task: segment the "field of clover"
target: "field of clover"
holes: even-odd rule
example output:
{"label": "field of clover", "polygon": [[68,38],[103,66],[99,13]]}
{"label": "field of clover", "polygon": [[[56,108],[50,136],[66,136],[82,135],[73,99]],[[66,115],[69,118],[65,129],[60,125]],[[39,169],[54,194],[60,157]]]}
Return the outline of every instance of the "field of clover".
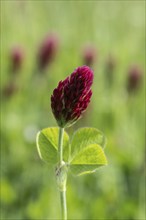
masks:
{"label": "field of clover", "polygon": [[83,219],[124,220],[142,220],[146,218],[145,211],[145,105],[145,1],[139,1],[44,1],[2,0],[1,5],[1,65],[0,69],[1,79],[1,149],[0,216],[1,220],[23,219],[36,220]]}

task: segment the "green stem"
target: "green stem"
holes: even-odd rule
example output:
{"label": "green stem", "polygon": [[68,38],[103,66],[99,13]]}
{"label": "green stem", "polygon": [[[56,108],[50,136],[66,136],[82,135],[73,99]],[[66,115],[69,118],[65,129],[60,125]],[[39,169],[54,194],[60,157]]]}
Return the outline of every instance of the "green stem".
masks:
{"label": "green stem", "polygon": [[[66,178],[64,179],[63,177],[63,181],[62,183],[62,178],[59,178],[59,182],[61,183],[62,189],[60,189],[60,193],[61,207],[62,216],[62,220],[67,220],[67,212],[66,197]],[[63,172],[64,174],[64,168],[63,153],[63,140],[64,128],[59,128],[59,137],[58,146],[59,158],[60,174],[61,176],[59,177],[62,177],[62,174],[64,178]],[[65,177],[66,175],[66,170],[65,172]]]}
{"label": "green stem", "polygon": [[63,140],[64,128],[59,128],[59,137],[58,148],[59,156],[59,160],[60,166],[63,160],[63,149],[62,144],[63,146]]}
{"label": "green stem", "polygon": [[66,198],[66,190],[62,191],[60,191],[61,207],[62,213],[62,218],[63,220],[67,220],[67,211]]}

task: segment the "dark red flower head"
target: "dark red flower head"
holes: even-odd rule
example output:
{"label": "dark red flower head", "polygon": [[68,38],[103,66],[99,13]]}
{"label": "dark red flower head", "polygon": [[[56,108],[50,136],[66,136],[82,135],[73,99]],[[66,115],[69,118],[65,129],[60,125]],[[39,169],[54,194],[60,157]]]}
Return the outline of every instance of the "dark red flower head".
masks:
{"label": "dark red flower head", "polygon": [[138,66],[134,65],[130,67],[128,74],[127,87],[127,89],[129,92],[136,91],[134,90],[138,89],[139,86],[141,81],[142,76],[142,72]]}
{"label": "dark red flower head", "polygon": [[50,35],[46,37],[44,41],[43,41],[38,53],[38,62],[39,68],[40,70],[44,70],[54,58],[56,54],[58,47],[58,37],[54,34],[50,34]]}
{"label": "dark red flower head", "polygon": [[53,94],[51,97],[51,103],[52,111],[57,122],[60,127],[65,127],[69,126],[78,120],[86,109],[90,101],[90,99],[92,95],[91,86],[93,82],[93,71],[87,66],[82,66],[74,70],[74,72],[63,81],[60,81],[57,87],[57,88],[54,89]]}
{"label": "dark red flower head", "polygon": [[96,52],[94,47],[90,45],[88,45],[84,48],[83,53],[83,60],[84,64],[88,66],[92,66],[94,64],[96,57]]}
{"label": "dark red flower head", "polygon": [[12,68],[12,72],[15,72],[19,71],[22,65],[23,60],[24,56],[24,54],[23,50],[19,47],[15,47],[13,48],[12,48],[10,56]]}

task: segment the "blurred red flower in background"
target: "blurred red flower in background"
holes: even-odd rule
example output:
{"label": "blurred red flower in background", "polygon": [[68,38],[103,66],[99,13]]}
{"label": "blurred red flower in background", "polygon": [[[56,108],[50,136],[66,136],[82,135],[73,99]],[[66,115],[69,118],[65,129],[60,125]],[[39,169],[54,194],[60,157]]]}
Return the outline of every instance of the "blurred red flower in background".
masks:
{"label": "blurred red flower in background", "polygon": [[136,65],[134,65],[130,67],[128,72],[127,87],[128,92],[130,92],[134,91],[138,89],[140,85],[142,77],[142,72],[140,68]]}
{"label": "blurred red flower in background", "polygon": [[24,58],[24,52],[21,47],[17,46],[18,47],[13,47],[11,50],[10,55],[11,67],[11,71],[14,73],[18,72],[21,68]]}
{"label": "blurred red flower in background", "polygon": [[56,55],[58,49],[59,41],[58,36],[55,34],[49,34],[43,41],[41,44],[41,45],[39,49],[37,58],[38,64],[39,69],[42,70],[43,70],[52,62]]}
{"label": "blurred red flower in background", "polygon": [[83,63],[86,65],[91,67],[94,63],[97,58],[97,55],[95,47],[92,45],[86,45],[83,50],[83,54],[82,55],[83,59]]}

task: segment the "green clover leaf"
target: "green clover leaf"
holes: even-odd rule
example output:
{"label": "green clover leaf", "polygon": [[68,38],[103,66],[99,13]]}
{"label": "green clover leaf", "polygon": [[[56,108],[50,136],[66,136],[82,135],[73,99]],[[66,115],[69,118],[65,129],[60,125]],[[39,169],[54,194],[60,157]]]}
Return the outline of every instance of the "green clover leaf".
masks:
{"label": "green clover leaf", "polygon": [[[44,161],[49,164],[56,164],[58,161],[58,140],[59,128],[57,127],[48,127],[50,128],[46,128],[39,132],[38,131],[37,138],[37,147],[40,158]],[[63,157],[64,161],[68,162],[69,144],[69,137],[67,133],[65,132],[64,131],[63,142]]]}
{"label": "green clover leaf", "polygon": [[98,130],[94,128],[80,128],[73,136],[73,138],[71,142],[71,149],[70,162],[69,160],[70,165],[70,169],[72,173],[76,175],[80,175],[94,172],[98,168],[102,166],[107,165],[107,160],[103,150],[104,145],[105,147],[106,140],[103,134]]}

